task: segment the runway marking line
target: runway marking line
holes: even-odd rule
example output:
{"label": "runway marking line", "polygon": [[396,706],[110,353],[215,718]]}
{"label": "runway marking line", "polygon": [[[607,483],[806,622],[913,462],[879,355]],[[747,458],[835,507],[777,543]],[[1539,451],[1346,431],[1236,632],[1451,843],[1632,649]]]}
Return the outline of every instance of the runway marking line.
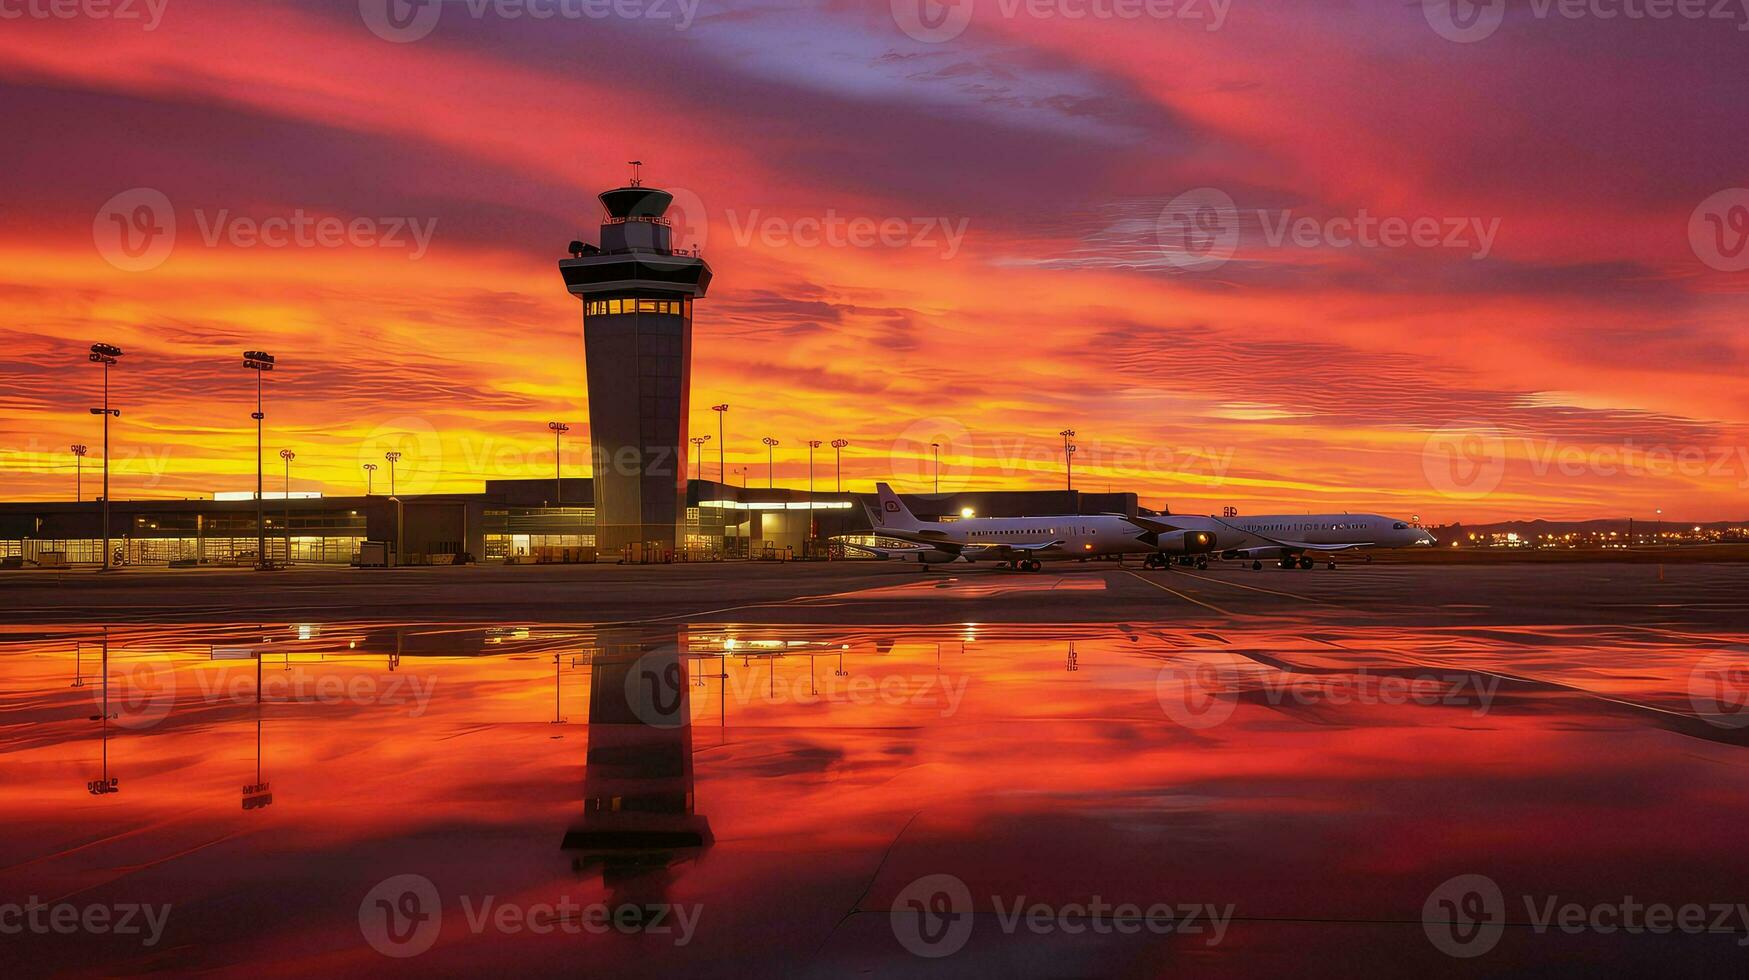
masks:
{"label": "runway marking line", "polygon": [[1146,578],[1135,572],[1126,570],[1126,574],[1140,581],[1187,601],[1227,616],[1234,616],[1241,615],[1184,594],[1150,579]]}
{"label": "runway marking line", "polygon": [[1253,586],[1231,581],[1199,575],[1189,572],[1174,570],[1176,574],[1180,574],[1203,581],[1211,582],[1262,593],[1297,599],[1313,603],[1340,606],[1344,604],[1325,599]]}

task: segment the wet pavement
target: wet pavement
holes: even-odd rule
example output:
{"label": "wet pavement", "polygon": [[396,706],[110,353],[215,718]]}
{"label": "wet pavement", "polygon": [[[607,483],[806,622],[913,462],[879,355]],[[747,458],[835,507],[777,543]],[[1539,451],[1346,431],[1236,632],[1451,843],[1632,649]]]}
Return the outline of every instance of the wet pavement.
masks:
{"label": "wet pavement", "polygon": [[[1235,571],[899,577],[761,609],[767,617],[617,624],[318,622],[259,625],[12,625],[0,642],[1,797],[7,817],[0,858],[0,965],[11,975],[211,971],[253,975],[501,972],[869,976],[1353,974],[1364,969],[1466,976],[1535,969],[1702,974],[1749,963],[1749,859],[1740,843],[1749,790],[1749,631],[1729,579],[1588,566],[1481,589],[1395,567],[1267,576]],[[1126,622],[989,621],[1093,597],[1134,607]]]}

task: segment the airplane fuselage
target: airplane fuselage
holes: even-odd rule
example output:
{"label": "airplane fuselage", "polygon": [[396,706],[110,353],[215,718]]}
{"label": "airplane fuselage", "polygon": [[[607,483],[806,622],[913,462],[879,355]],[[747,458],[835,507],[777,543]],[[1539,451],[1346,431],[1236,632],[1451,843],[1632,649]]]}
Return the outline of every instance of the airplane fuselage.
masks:
{"label": "airplane fuselage", "polygon": [[1337,514],[1264,515],[1228,518],[1173,515],[1170,520],[1209,531],[1217,536],[1216,553],[1227,557],[1266,558],[1313,552],[1329,552],[1359,549],[1386,549],[1432,545],[1433,537],[1420,527],[1382,514]]}

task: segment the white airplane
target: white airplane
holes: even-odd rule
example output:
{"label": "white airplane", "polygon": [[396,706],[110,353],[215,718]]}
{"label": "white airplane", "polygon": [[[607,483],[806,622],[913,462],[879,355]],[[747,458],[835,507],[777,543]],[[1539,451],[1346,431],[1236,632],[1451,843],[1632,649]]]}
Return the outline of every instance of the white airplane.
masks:
{"label": "white airplane", "polygon": [[[1433,546],[1436,540],[1429,532],[1408,522],[1377,514],[1302,514],[1223,518],[1172,515],[1170,519],[1182,527],[1213,534],[1218,542],[1218,556],[1224,559],[1251,559],[1253,569],[1260,569],[1264,558],[1278,559],[1282,568],[1313,568],[1313,556],[1353,550]],[[1330,560],[1327,567],[1334,568],[1336,563]]]}
{"label": "white airplane", "polygon": [[1132,518],[1117,514],[1075,515],[1005,518],[969,518],[947,522],[919,521],[886,483],[877,483],[879,509],[866,509],[875,536],[911,542],[920,547],[903,550],[856,546],[884,556],[914,559],[924,565],[964,561],[993,561],[1021,570],[1038,571],[1042,560],[1082,560],[1134,554],[1148,555],[1150,566],[1163,566],[1167,555],[1205,558],[1217,546],[1216,532],[1143,517]]}

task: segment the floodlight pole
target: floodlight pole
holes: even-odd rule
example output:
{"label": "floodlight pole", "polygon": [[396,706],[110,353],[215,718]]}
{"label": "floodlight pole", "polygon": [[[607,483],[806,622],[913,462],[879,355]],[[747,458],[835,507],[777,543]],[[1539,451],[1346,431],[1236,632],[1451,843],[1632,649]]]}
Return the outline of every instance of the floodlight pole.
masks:
{"label": "floodlight pole", "polygon": [[725,466],[726,442],[724,434],[724,421],[726,414],[730,407],[728,403],[723,403],[712,407],[713,412],[718,413],[719,423],[718,441],[719,445],[719,483],[726,485],[726,470]]}
{"label": "floodlight pole", "polygon": [[109,368],[116,364],[123,351],[113,345],[97,343],[90,346],[88,359],[103,366],[103,407],[90,412],[103,415],[104,461],[102,515],[102,560],[101,569],[106,572],[111,570],[110,515],[110,489],[109,480],[110,458],[109,433],[111,416],[119,415],[119,410],[111,409],[109,403]]}
{"label": "floodlight pole", "polygon": [[562,485],[560,436],[569,430],[569,426],[565,423],[551,420],[548,424],[548,428],[553,431],[555,440],[555,492],[554,503],[555,507],[562,506]]}
{"label": "floodlight pole", "polygon": [[264,499],[263,446],[263,374],[273,369],[275,362],[274,355],[261,351],[245,351],[243,357],[245,367],[256,372],[257,380],[257,408],[251,417],[257,422],[257,486],[256,490],[258,543],[257,552],[257,569],[264,570],[271,567],[266,552]]}
{"label": "floodlight pole", "polygon": [[695,465],[697,472],[697,478],[701,481],[705,480],[702,459],[703,447],[712,437],[708,435],[692,437],[688,440],[696,447],[696,461]]}
{"label": "floodlight pole", "polygon": [[285,496],[284,503],[285,539],[286,545],[285,550],[286,564],[288,568],[291,563],[292,538],[290,524],[290,489],[289,470],[291,460],[295,458],[295,453],[288,449],[280,449],[279,454],[285,462]]}
{"label": "floodlight pole", "polygon": [[774,437],[763,437],[762,441],[768,448],[768,489],[774,488],[774,447],[780,443]]}
{"label": "floodlight pole", "polygon": [[834,439],[831,444],[835,451],[835,465],[836,473],[835,492],[842,493],[842,449],[849,445],[848,441],[843,439]]}
{"label": "floodlight pole", "polygon": [[1076,435],[1075,429],[1064,429],[1059,434],[1063,437],[1064,443],[1066,474],[1066,490],[1073,491],[1072,458],[1076,448],[1071,441]]}
{"label": "floodlight pole", "polygon": [[257,487],[256,492],[258,539],[257,564],[258,568],[266,568],[267,558],[265,549],[264,496],[263,464],[262,455],[264,413],[263,408],[263,371],[257,368],[256,375],[258,384],[257,399],[257,409],[252,415],[257,424]]}

